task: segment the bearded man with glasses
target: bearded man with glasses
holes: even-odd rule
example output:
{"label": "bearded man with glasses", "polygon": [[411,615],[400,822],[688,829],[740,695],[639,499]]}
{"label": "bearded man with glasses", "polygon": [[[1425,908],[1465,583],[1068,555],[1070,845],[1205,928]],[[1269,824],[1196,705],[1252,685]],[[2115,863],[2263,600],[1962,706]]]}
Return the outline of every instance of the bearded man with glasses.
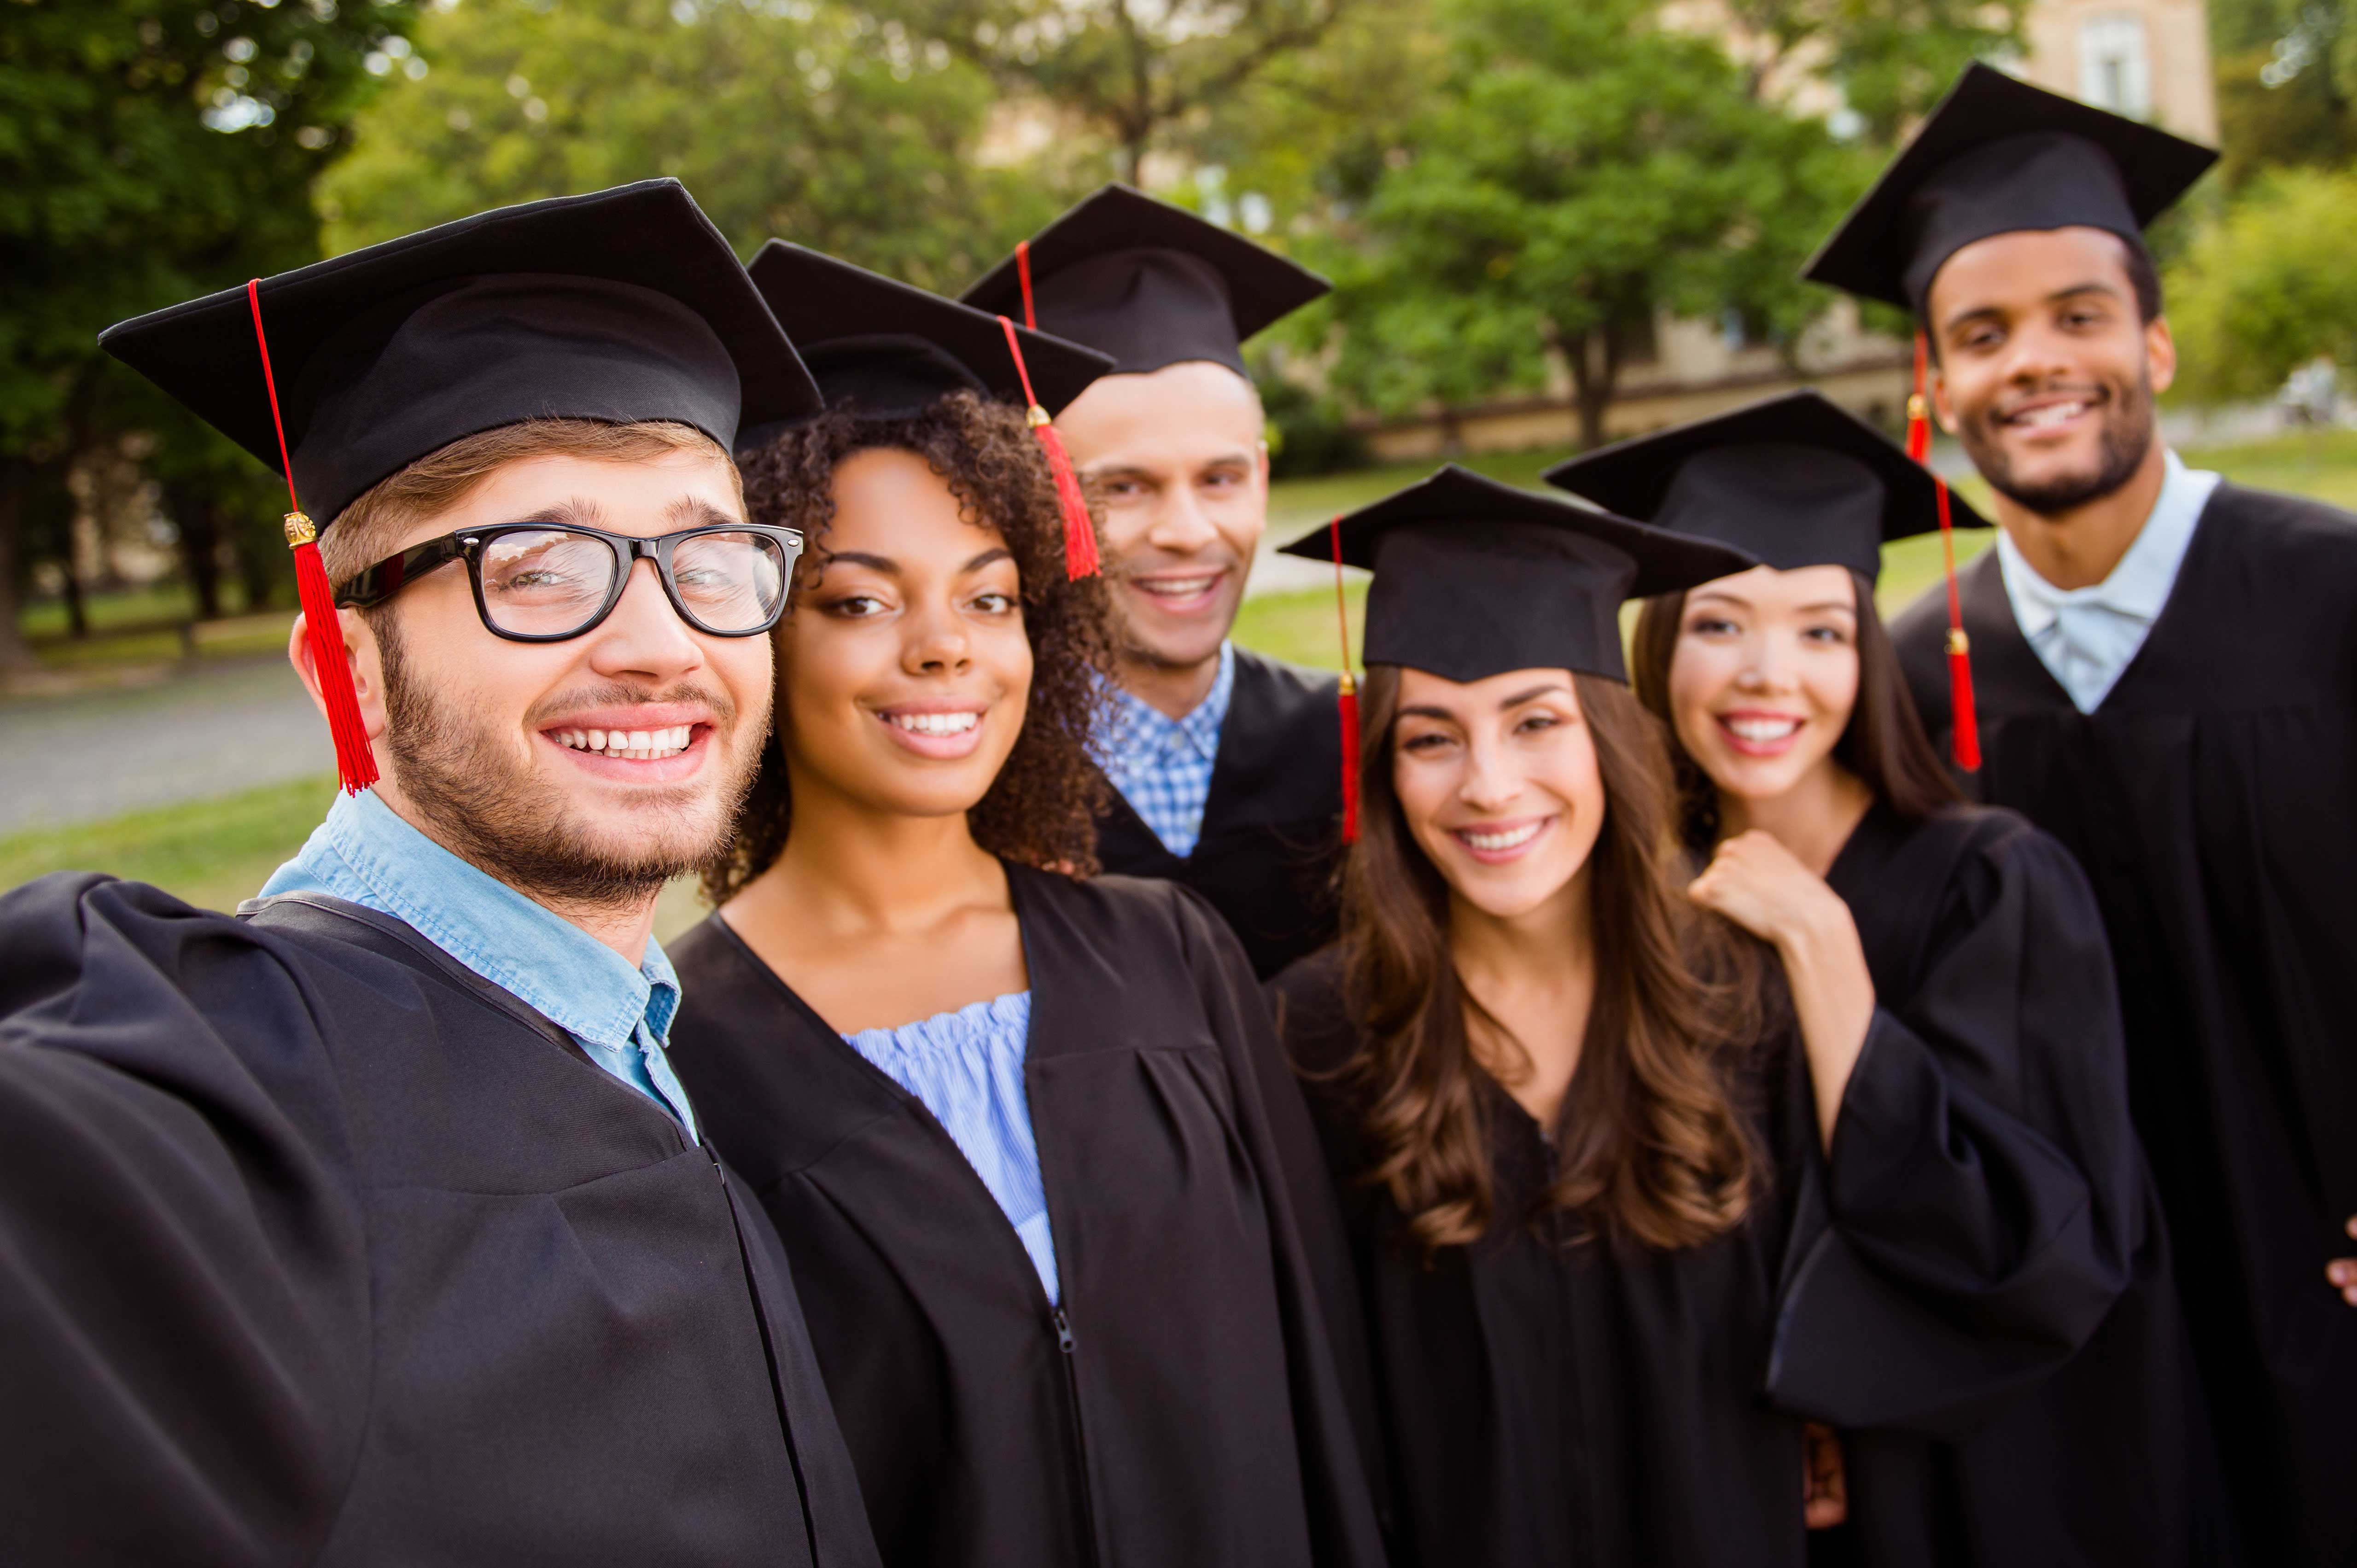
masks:
{"label": "bearded man with glasses", "polygon": [[739,424],[814,411],[816,389],[731,251],[674,181],[489,213],[117,326],[102,343],[289,478],[307,610],[289,654],[334,729],[346,789],[300,853],[234,918],[193,909],[154,888],[82,873],[49,876],[0,898],[0,1503],[11,1562],[779,1563],[870,1568],[877,1556],[775,1230],[710,1152],[664,1051],[679,986],[651,930],[658,891],[717,852],[768,735],[773,627],[802,542],[791,530],[748,524],[729,449]]}

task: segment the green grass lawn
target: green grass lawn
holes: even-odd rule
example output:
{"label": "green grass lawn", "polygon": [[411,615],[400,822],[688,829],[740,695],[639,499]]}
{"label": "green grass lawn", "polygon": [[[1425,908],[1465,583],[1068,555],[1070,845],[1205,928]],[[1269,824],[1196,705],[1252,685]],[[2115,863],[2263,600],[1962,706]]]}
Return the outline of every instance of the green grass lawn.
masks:
{"label": "green grass lawn", "polygon": [[[157,884],[199,905],[226,909],[253,893],[274,868],[297,849],[332,799],[332,779],[321,779],[268,787],[210,801],[135,812],[111,820],[0,837],[0,888],[59,869],[100,869]],[[2190,464],[2215,468],[2244,484],[2312,495],[2357,510],[2357,433],[2332,432],[2184,453]],[[1336,661],[1333,599],[1329,591],[1264,596],[1247,602],[1235,629],[1239,642],[1296,662],[1328,669]],[[1339,510],[1353,509],[1430,470],[1417,464],[1277,485],[1272,496],[1272,528],[1295,533]],[[1878,600],[1891,613],[1937,582],[1940,542],[1933,534],[1887,549]],[[1563,453],[1481,455],[1467,464],[1508,482],[1536,486],[1541,470]],[[680,883],[664,893],[657,931],[674,934],[702,914],[691,887]],[[274,618],[223,629],[271,647],[284,646],[285,622]],[[1960,565],[1990,543],[1993,532],[1958,534]],[[1358,644],[1365,589],[1361,581],[1349,590],[1354,650]],[[1976,479],[1966,489],[1977,503],[1986,497]]]}
{"label": "green grass lawn", "polygon": [[328,777],[273,785],[214,800],[136,811],[103,821],[28,831],[0,838],[0,886],[11,886],[53,870],[98,870],[157,885],[199,906],[227,909],[256,892],[269,874],[297,849],[334,797],[335,780]]}

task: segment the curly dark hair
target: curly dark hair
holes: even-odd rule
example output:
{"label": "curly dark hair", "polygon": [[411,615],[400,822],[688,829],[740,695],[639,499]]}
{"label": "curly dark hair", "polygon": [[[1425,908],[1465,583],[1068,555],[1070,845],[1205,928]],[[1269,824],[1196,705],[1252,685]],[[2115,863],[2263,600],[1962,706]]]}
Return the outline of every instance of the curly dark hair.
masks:
{"label": "curly dark hair", "polygon": [[[968,521],[997,532],[1015,558],[1034,666],[1024,725],[1002,769],[967,817],[977,844],[1006,859],[1080,877],[1096,873],[1094,818],[1106,787],[1087,746],[1113,667],[1110,604],[1101,577],[1068,578],[1060,500],[1048,463],[1021,411],[962,390],[905,417],[861,418],[837,408],[784,432],[761,448],[737,456],[750,520],[802,530],[806,542],[794,583],[796,601],[816,585],[829,558],[823,543],[834,512],[833,477],[840,463],[864,450],[890,447],[920,456],[947,482]],[[781,747],[773,727],[725,856],[703,873],[704,895],[716,905],[733,896],[776,862],[791,834],[791,797]]]}

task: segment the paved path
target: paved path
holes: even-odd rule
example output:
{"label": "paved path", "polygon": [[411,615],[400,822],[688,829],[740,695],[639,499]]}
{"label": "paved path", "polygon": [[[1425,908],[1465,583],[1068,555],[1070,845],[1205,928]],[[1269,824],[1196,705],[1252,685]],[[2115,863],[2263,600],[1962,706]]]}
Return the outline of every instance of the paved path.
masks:
{"label": "paved path", "polygon": [[0,832],[112,816],[140,808],[217,796],[287,779],[333,772],[334,756],[328,730],[283,656],[246,660],[143,688],[21,699],[0,703]]}

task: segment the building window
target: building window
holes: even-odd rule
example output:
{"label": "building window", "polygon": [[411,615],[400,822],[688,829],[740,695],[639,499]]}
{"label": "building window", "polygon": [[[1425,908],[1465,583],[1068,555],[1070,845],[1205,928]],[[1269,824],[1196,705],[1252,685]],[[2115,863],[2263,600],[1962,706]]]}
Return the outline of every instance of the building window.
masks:
{"label": "building window", "polygon": [[2151,112],[2150,70],[2145,20],[2135,14],[2110,13],[2091,16],[2080,25],[2078,52],[2079,97],[2088,103],[2134,119],[2147,119]]}

